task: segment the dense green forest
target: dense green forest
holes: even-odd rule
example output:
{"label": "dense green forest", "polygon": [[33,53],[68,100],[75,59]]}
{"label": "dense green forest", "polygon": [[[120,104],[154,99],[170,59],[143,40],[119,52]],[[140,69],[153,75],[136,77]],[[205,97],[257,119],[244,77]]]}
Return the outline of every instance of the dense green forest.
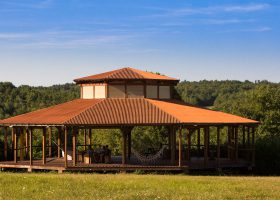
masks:
{"label": "dense green forest", "polygon": [[[176,88],[177,93],[176,96],[186,102],[196,105],[239,115],[260,121],[261,123],[257,130],[256,153],[256,173],[271,174],[280,174],[280,84],[266,81],[258,81],[254,83],[249,81],[212,81],[202,80],[204,81],[194,82],[184,81],[179,83]],[[36,87],[24,86],[16,87],[10,82],[0,83],[0,119],[1,119],[57,104],[65,102],[79,97],[79,89],[75,84],[56,85],[49,87]],[[139,127],[134,130],[133,142],[135,146],[141,149],[141,145],[151,146],[166,142],[161,135],[165,135],[166,131],[163,127],[154,128],[152,127],[147,128]],[[96,134],[93,139],[98,144],[109,144],[115,154],[120,153],[120,133],[116,130],[100,131],[103,134]],[[157,140],[152,139],[157,136]],[[112,131],[116,134],[111,134]],[[138,142],[144,140],[145,142]]]}

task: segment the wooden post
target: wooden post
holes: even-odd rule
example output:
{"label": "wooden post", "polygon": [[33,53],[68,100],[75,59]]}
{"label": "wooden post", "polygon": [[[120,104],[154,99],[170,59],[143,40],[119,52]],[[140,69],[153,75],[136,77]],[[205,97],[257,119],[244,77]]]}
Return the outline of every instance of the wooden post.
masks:
{"label": "wooden post", "polygon": [[250,127],[248,125],[247,130],[247,144],[249,147],[250,143]]}
{"label": "wooden post", "polygon": [[237,159],[238,161],[238,126],[234,128],[234,132],[235,142],[235,156],[234,156],[236,161]]}
{"label": "wooden post", "polygon": [[231,151],[230,147],[231,149],[231,128],[232,127],[228,126],[228,131],[227,132],[228,136],[228,140],[227,149],[228,159],[230,159]]}
{"label": "wooden post", "polygon": [[25,131],[25,156],[27,160],[28,155],[28,151],[29,147],[28,149],[29,145],[28,131],[28,128],[26,128]]}
{"label": "wooden post", "polygon": [[[171,135],[171,129],[172,128],[168,127],[168,147],[170,155],[171,156],[171,142],[172,144]],[[172,157],[170,157],[170,158],[171,158]]]}
{"label": "wooden post", "polygon": [[64,157],[65,167],[66,169],[68,165],[67,160],[67,143],[68,129],[69,128],[65,127],[64,132]]}
{"label": "wooden post", "polygon": [[243,149],[245,146],[245,135],[246,137],[245,133],[246,127],[247,126],[243,125],[242,130],[242,137],[243,135],[242,141]]}
{"label": "wooden post", "polygon": [[128,139],[128,160],[130,160],[131,154],[131,130],[129,130],[128,134],[127,137],[128,135],[127,141]]}
{"label": "wooden post", "polygon": [[208,150],[209,148],[208,146],[209,142],[208,144],[209,135],[209,131],[208,133],[209,127],[205,127],[204,130],[204,165],[206,166],[208,163],[208,152],[209,154]]}
{"label": "wooden post", "polygon": [[62,157],[61,156],[60,150],[61,148],[61,136],[62,128],[59,127],[58,130],[57,146],[58,158]]}
{"label": "wooden post", "polygon": [[179,132],[179,167],[183,166],[182,165],[182,127],[180,127]]}
{"label": "wooden post", "polygon": [[30,144],[29,148],[29,152],[30,162],[30,166],[34,165],[33,164],[33,144],[32,139],[33,141],[33,130],[31,127],[29,130],[29,146]]}
{"label": "wooden post", "polygon": [[52,129],[53,128],[49,127],[48,132],[48,148],[49,156],[51,159],[52,155]]}
{"label": "wooden post", "polygon": [[24,159],[24,148],[25,150],[24,145],[24,131],[23,133],[24,129],[25,128],[19,128],[20,134],[20,161],[23,161]]}
{"label": "wooden post", "polygon": [[44,166],[46,163],[46,128],[45,127],[41,130],[43,131],[42,144],[42,162]]}
{"label": "wooden post", "polygon": [[208,156],[209,158],[210,150],[210,127],[207,127],[206,131],[207,129],[207,147],[208,149],[207,148]]}
{"label": "wooden post", "polygon": [[160,92],[159,88],[159,84],[160,84],[158,80],[157,85],[157,99],[159,99],[159,90]]}
{"label": "wooden post", "polygon": [[6,126],[4,129],[4,160],[7,161],[7,157],[8,145],[8,138],[7,140],[8,134],[8,129]]}
{"label": "wooden post", "polygon": [[92,149],[92,129],[89,129],[89,144]]}
{"label": "wooden post", "polygon": [[17,129],[13,127],[12,132],[13,130],[14,140],[14,162],[17,163]]}
{"label": "wooden post", "polygon": [[255,166],[255,127],[252,127],[252,166]]}
{"label": "wooden post", "polygon": [[127,152],[126,146],[127,142],[127,134],[125,130],[122,130],[122,140],[123,138],[122,145],[122,164],[126,164],[127,162],[126,155],[127,155],[126,151]]}
{"label": "wooden post", "polygon": [[87,141],[87,130],[85,127],[84,132],[84,151],[86,151]]}
{"label": "wooden post", "polygon": [[11,143],[11,149],[14,150],[14,129],[12,126],[11,131],[11,141],[12,145]]}
{"label": "wooden post", "polygon": [[73,156],[72,154],[73,158],[73,166],[76,166],[76,140],[77,142],[76,137],[76,131],[78,130],[74,129],[73,130],[72,142],[73,146]]}
{"label": "wooden post", "polygon": [[144,98],[148,97],[147,96],[147,82],[145,81],[144,80],[143,85],[144,89],[143,87],[144,94]]}
{"label": "wooden post", "polygon": [[191,159],[191,154],[190,156],[191,152],[191,135],[193,130],[189,129],[187,129],[187,160],[190,161]]}
{"label": "wooden post", "polygon": [[170,134],[171,134],[171,164],[174,165],[175,165],[176,148],[176,134],[175,127],[172,126]]}
{"label": "wooden post", "polygon": [[128,98],[127,85],[127,81],[124,82],[124,88],[125,86],[124,90],[125,88],[125,98]]}
{"label": "wooden post", "polygon": [[220,127],[217,127],[217,165],[219,169],[220,166]]}
{"label": "wooden post", "polygon": [[200,150],[200,128],[198,128],[197,131],[197,149]]}

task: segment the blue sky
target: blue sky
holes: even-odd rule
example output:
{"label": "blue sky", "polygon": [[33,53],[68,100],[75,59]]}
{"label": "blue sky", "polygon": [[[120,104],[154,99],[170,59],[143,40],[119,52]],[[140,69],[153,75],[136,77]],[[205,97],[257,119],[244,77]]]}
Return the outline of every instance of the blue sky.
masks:
{"label": "blue sky", "polygon": [[168,0],[70,0],[0,0],[0,81],[10,81],[18,85],[22,84],[37,85],[49,85],[70,82],[75,78],[123,67],[128,66],[150,71],[155,71],[185,80],[215,79],[220,80],[228,79],[247,80],[268,80],[280,83],[280,0],[238,0],[234,1],[226,0]]}

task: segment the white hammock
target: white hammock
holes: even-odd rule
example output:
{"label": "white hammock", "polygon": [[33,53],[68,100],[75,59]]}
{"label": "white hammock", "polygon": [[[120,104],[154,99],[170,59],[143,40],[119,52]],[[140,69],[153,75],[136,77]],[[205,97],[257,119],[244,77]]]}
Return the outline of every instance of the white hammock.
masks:
{"label": "white hammock", "polygon": [[131,151],[134,156],[142,163],[147,163],[154,162],[160,158],[162,157],[164,149],[167,147],[165,146],[164,146],[154,155],[147,155],[149,156],[142,155],[134,149],[132,147]]}

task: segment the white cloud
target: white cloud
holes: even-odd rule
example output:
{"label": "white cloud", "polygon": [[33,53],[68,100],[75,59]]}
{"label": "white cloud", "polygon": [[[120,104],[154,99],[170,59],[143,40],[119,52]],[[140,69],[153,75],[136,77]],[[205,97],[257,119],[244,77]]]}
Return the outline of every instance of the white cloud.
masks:
{"label": "white cloud", "polygon": [[29,35],[31,34],[19,33],[0,33],[0,41],[3,40],[16,40],[25,39],[31,36]]}
{"label": "white cloud", "polygon": [[148,16],[146,17],[168,17],[172,16],[176,17],[177,16],[196,15],[206,15],[222,13],[229,12],[233,13],[240,12],[244,13],[253,12],[264,10],[268,9],[271,6],[268,4],[244,4],[242,5],[229,5],[219,6],[199,7],[189,7],[176,9],[172,9],[165,11],[161,13]]}
{"label": "white cloud", "polygon": [[1,9],[1,11],[19,11],[21,9],[28,9],[26,8],[33,9],[42,9],[50,7],[54,0],[42,0],[33,2],[23,1],[25,2],[21,1],[22,2],[16,1],[11,0],[9,1],[4,1],[0,2],[0,6],[3,8],[4,6],[4,9]]}
{"label": "white cloud", "polygon": [[224,11],[229,12],[250,12],[264,10],[270,7],[270,5],[268,4],[249,4],[251,5],[235,6],[228,6],[224,7]]}
{"label": "white cloud", "polygon": [[267,32],[272,31],[272,28],[270,27],[258,27],[260,28],[245,29],[232,30],[228,30],[220,32],[221,33],[229,33],[244,32]]}
{"label": "white cloud", "polygon": [[213,25],[219,25],[234,24],[247,23],[251,23],[255,21],[256,20],[250,19],[243,20],[241,19],[206,19],[208,20],[204,20],[205,25],[206,24]]}
{"label": "white cloud", "polygon": [[118,42],[123,42],[133,37],[132,35],[124,34],[101,34],[103,33],[98,34],[93,32],[77,31],[44,31],[46,32],[20,33],[0,33],[0,47],[6,46],[13,47],[25,47],[48,48],[71,48],[88,47],[101,45],[114,44]]}

